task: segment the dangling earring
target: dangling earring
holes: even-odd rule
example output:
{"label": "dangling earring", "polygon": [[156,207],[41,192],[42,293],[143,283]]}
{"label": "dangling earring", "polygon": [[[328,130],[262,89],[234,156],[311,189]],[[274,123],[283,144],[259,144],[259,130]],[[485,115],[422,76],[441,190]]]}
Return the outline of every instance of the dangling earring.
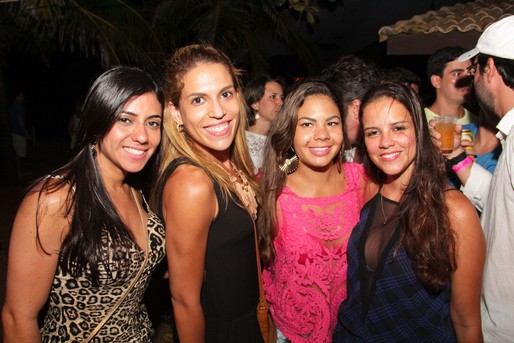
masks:
{"label": "dangling earring", "polygon": [[290,158],[286,158],[286,159],[283,164],[279,166],[279,169],[283,172],[284,172],[288,175],[292,174],[293,173],[297,170],[298,166],[298,157],[295,152],[292,146],[290,148],[293,154]]}
{"label": "dangling earring", "polygon": [[185,132],[183,124],[177,124],[177,129],[180,133],[184,133]]}
{"label": "dangling earring", "polygon": [[260,116],[257,109],[255,109],[255,117],[254,115],[255,120],[261,119],[260,118]]}
{"label": "dangling earring", "polygon": [[93,141],[91,144],[91,146],[90,151],[93,158],[94,159],[96,159],[97,155],[97,152],[95,148],[96,146],[96,141]]}

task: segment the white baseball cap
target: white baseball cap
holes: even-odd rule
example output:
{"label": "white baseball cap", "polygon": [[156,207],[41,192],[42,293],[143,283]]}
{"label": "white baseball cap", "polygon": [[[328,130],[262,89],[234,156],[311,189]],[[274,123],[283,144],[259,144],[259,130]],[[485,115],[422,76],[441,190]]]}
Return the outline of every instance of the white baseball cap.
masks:
{"label": "white baseball cap", "polygon": [[479,38],[476,47],[458,57],[458,61],[462,62],[470,59],[480,53],[497,57],[514,60],[514,15],[511,15],[489,25]]}

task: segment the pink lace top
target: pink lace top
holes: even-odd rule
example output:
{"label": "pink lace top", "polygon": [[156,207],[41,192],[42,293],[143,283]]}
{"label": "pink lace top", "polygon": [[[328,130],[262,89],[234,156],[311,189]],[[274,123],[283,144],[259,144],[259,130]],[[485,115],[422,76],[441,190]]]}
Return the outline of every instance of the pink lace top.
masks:
{"label": "pink lace top", "polygon": [[286,186],[278,199],[281,212],[278,216],[279,224],[279,232],[274,242],[276,258],[273,264],[263,272],[264,287],[277,327],[292,343],[303,342],[332,342],[331,336],[336,323],[339,305],[346,298],[346,273],[347,269],[346,248],[352,229],[358,221],[363,200],[362,195],[364,172],[361,165],[354,163],[343,163],[347,186],[343,192],[334,196],[320,198],[300,197]]}

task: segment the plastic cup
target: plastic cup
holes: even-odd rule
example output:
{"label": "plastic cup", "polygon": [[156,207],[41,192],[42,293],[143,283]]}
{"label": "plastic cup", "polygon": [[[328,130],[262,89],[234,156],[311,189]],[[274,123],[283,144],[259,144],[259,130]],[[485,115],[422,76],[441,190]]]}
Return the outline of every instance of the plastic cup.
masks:
{"label": "plastic cup", "polygon": [[452,152],[454,146],[455,126],[457,122],[457,117],[453,116],[440,116],[435,118],[436,123],[434,129],[441,134],[441,145],[440,149],[443,154],[447,154]]}

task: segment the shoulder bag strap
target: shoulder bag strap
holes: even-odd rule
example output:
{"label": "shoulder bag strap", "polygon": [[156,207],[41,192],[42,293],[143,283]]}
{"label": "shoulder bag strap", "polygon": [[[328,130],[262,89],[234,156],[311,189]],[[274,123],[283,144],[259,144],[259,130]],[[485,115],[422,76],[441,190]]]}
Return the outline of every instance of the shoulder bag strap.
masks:
{"label": "shoulder bag strap", "polygon": [[259,303],[261,303],[265,301],[265,297],[263,287],[262,273],[260,257],[258,242],[256,226],[255,221],[249,211],[249,214],[252,219],[254,235],[257,266],[258,277],[259,287]]}
{"label": "shoulder bag strap", "polygon": [[132,194],[136,202],[143,227],[144,228],[145,236],[146,247],[144,260],[138,272],[131,282],[126,290],[113,307],[109,312],[90,334],[84,342],[89,343],[96,335],[105,324],[112,316],[120,306],[142,274],[146,266],[148,260],[150,245],[149,245],[147,228],[144,222],[142,213],[139,202],[138,202],[136,196],[135,198],[132,188]]}

